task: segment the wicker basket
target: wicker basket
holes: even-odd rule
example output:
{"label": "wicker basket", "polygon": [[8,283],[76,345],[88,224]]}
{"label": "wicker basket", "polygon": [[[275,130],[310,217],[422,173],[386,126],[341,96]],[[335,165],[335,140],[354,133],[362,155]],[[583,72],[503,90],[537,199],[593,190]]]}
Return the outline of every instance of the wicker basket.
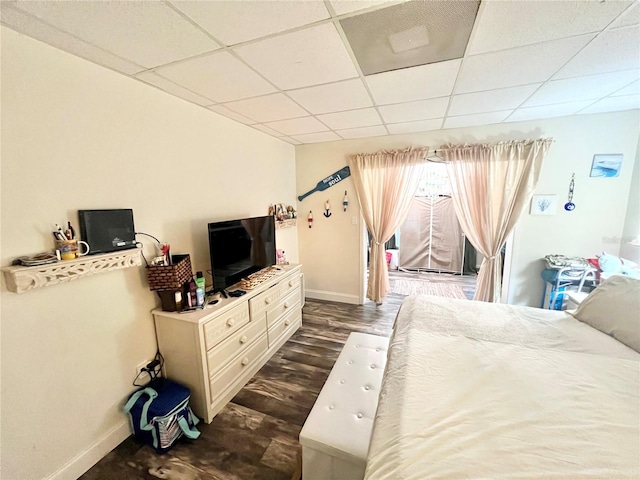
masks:
{"label": "wicker basket", "polygon": [[181,290],[185,282],[189,281],[193,276],[192,267],[190,261],[190,257],[187,253],[186,255],[172,255],[173,264],[165,266],[150,266],[146,267],[147,276],[150,290],[155,291],[176,291]]}

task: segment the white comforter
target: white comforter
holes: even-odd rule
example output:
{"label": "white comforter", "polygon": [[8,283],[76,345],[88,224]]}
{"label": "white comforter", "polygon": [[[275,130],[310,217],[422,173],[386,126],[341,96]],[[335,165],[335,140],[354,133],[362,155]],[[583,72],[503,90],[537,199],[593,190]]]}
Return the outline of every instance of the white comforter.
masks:
{"label": "white comforter", "polygon": [[489,479],[590,478],[640,478],[640,355],[616,340],[560,312],[426,296],[408,297],[401,307],[393,334],[368,457],[366,479],[485,478]]}

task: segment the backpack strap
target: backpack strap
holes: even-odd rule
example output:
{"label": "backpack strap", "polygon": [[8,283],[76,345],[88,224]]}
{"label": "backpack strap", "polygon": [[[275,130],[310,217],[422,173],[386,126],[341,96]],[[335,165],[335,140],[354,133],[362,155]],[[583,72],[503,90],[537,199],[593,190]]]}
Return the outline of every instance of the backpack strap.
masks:
{"label": "backpack strap", "polygon": [[153,401],[158,395],[157,391],[150,387],[146,387],[146,388],[139,390],[133,394],[125,405],[124,410],[126,413],[130,413],[130,411],[141,396],[145,394],[149,396],[148,400],[144,403],[140,417],[140,429],[147,431],[153,431],[153,426],[149,424],[147,420],[148,414],[148,410],[150,406]]}
{"label": "backpack strap", "polygon": [[200,436],[201,432],[194,428],[196,427],[191,427],[188,422],[186,418],[181,415],[178,420],[178,423],[183,433],[190,439],[196,439]]}
{"label": "backpack strap", "polygon": [[189,418],[192,423],[194,426],[200,423],[200,419],[195,415],[190,407],[188,407],[188,412]]}

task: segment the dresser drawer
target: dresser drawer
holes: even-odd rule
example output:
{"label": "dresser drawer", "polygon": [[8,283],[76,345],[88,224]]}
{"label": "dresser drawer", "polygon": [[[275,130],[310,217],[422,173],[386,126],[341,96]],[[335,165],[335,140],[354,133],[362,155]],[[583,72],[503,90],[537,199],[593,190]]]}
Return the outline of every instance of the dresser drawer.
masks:
{"label": "dresser drawer", "polygon": [[210,381],[210,390],[213,404],[217,397],[225,393],[228,388],[233,385],[242,374],[244,370],[249,368],[254,362],[258,360],[261,355],[265,353],[268,347],[267,335],[263,335],[257,341],[235,358],[217,374],[212,377]]}
{"label": "dresser drawer", "polygon": [[292,329],[297,329],[301,321],[301,313],[299,309],[297,310],[292,310],[268,329],[269,346],[274,345],[281,337]]}
{"label": "dresser drawer", "polygon": [[208,350],[248,323],[250,319],[249,314],[248,305],[245,301],[203,325],[206,348]]}
{"label": "dresser drawer", "polygon": [[301,308],[300,289],[297,288],[287,296],[280,300],[272,306],[270,305],[267,309],[267,326],[271,327],[281,316],[289,311],[300,310]]}
{"label": "dresser drawer", "polygon": [[209,350],[207,354],[207,359],[209,374],[210,377],[214,374],[231,359],[238,355],[258,338],[260,335],[265,333],[266,327],[264,321],[254,321],[245,326],[228,337],[214,348]]}
{"label": "dresser drawer", "polygon": [[266,309],[275,304],[295,289],[299,289],[300,283],[300,275],[294,274],[280,282],[280,283],[266,291],[256,296],[249,301],[251,316],[256,318],[263,313]]}

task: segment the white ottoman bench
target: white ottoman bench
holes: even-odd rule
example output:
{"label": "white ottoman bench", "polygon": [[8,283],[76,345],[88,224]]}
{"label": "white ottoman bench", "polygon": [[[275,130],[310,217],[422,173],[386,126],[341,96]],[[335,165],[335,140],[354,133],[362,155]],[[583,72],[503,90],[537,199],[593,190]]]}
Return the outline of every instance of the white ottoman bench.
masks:
{"label": "white ottoman bench", "polygon": [[346,342],[302,429],[299,437],[302,448],[302,480],[363,480],[365,471],[366,462],[384,369],[386,364],[389,339],[373,335],[360,333],[351,333]]}

